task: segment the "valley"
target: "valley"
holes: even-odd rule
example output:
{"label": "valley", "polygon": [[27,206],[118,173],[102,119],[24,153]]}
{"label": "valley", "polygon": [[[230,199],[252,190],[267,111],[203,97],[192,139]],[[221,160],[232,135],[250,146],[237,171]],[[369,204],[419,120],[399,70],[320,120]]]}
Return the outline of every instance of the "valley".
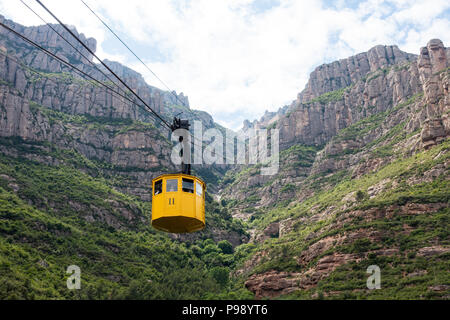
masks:
{"label": "valley", "polygon": [[[151,228],[151,180],[158,175],[176,170],[170,159],[172,144],[168,130],[148,112],[129,103],[89,81],[19,39],[4,29],[0,31],[0,299],[448,299],[450,290],[449,178],[450,94],[450,49],[437,39],[432,39],[414,54],[401,51],[397,46],[378,45],[354,56],[315,67],[307,84],[291,104],[264,115],[260,120],[246,121],[242,130],[278,129],[280,134],[279,171],[274,175],[261,175],[261,165],[193,165],[193,172],[207,182],[205,230],[190,234],[167,234]],[[106,62],[159,113],[169,119],[181,113],[183,118],[200,121],[205,129],[229,130],[218,124],[209,113],[191,108],[187,95],[168,92],[148,85],[140,74],[116,62]],[[103,82],[109,81],[46,26],[26,27],[0,16],[0,21],[37,42]],[[81,268],[81,290],[68,290],[66,270],[72,264]],[[366,285],[369,265],[378,265],[381,271],[381,289],[369,290]],[[95,52],[97,40],[81,36],[84,42]]]}

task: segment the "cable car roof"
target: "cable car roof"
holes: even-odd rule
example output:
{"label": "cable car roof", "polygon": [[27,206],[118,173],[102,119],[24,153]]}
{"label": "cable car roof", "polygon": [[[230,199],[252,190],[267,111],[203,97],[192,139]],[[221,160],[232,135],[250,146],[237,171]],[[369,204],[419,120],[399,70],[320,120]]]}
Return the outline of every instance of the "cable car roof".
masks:
{"label": "cable car roof", "polygon": [[198,180],[204,184],[206,187],[206,183],[200,178],[198,176],[190,175],[182,173],[166,173],[168,174],[163,174],[159,176],[152,179],[152,183],[153,182],[162,178],[169,177],[184,177]]}

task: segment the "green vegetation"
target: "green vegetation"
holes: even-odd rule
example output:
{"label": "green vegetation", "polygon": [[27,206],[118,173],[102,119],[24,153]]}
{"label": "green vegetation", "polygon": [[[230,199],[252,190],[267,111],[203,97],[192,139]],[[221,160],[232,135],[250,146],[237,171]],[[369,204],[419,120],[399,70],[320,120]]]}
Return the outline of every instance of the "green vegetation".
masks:
{"label": "green vegetation", "polygon": [[217,243],[218,248],[221,249],[224,254],[231,254],[233,253],[233,249],[232,245],[229,241],[225,240],[222,240]]}
{"label": "green vegetation", "polygon": [[93,129],[106,131],[116,135],[126,133],[130,131],[153,132],[157,135],[160,135],[153,124],[140,121],[134,121],[128,118],[95,117],[88,114],[79,115],[79,114],[74,115],[58,111],[44,107],[34,102],[30,101],[30,109],[35,115],[37,111],[39,111],[48,118],[51,125],[56,123],[65,124],[74,124],[83,126],[86,129]]}
{"label": "green vegetation", "polygon": [[280,159],[281,169],[284,170],[292,168],[306,167],[310,167],[313,163],[317,152],[320,148],[319,147],[300,145],[301,144],[296,144],[287,149],[281,151],[279,157]]}
{"label": "green vegetation", "polygon": [[[349,230],[356,230],[361,229],[373,232],[375,230],[383,234],[382,241],[377,244],[367,239],[359,239],[352,243],[335,247],[327,251],[324,255],[336,252],[357,254],[362,258],[360,262],[353,261],[340,266],[325,279],[319,281],[317,287],[311,290],[299,291],[292,295],[291,298],[310,298],[320,292],[334,299],[428,299],[441,297],[443,293],[430,289],[435,286],[449,283],[450,279],[448,272],[450,265],[449,254],[434,255],[427,257],[417,255],[416,252],[421,248],[434,245],[437,240],[443,245],[449,245],[449,230],[445,227],[450,223],[449,216],[450,210],[447,208],[441,211],[417,215],[399,215],[392,218],[378,219],[370,222],[358,220],[353,221],[352,226],[337,231],[341,234]],[[367,290],[366,281],[369,276],[366,272],[368,265],[376,265],[380,267],[381,273],[381,290]],[[383,255],[376,253],[381,249],[393,249],[393,255]],[[415,228],[411,233],[405,232],[405,228]]]}
{"label": "green vegetation", "polygon": [[351,176],[347,170],[341,170],[334,173],[322,173],[309,176],[306,181],[311,189],[317,192],[322,190],[325,188],[332,187],[336,186],[340,182],[348,180]]}
{"label": "green vegetation", "polygon": [[[18,56],[12,57],[8,54],[2,54],[5,56],[12,59],[14,61],[18,61],[18,62],[23,70],[32,74],[26,79],[30,83],[35,83],[41,81],[49,80],[56,83],[76,84],[80,86],[93,86],[98,87],[101,85],[99,83],[93,80],[85,79],[79,76],[68,72],[58,72],[58,73],[41,70],[36,69],[31,67],[19,59],[16,58]],[[19,47],[19,51],[21,51],[21,46],[17,46],[16,44],[11,42],[12,41],[7,40],[9,51],[13,51]],[[71,64],[79,64],[81,61],[68,54],[68,59]],[[111,81],[99,81],[107,85],[112,85]],[[126,91],[126,95],[132,94],[128,91]]]}
{"label": "green vegetation", "polygon": [[288,193],[296,190],[296,186],[294,185],[289,183],[289,184],[282,185],[284,186],[281,188],[281,192],[284,193]]}
{"label": "green vegetation", "polygon": [[268,130],[273,129],[275,129],[277,125],[277,122],[279,121],[276,121],[272,122],[269,126],[268,125],[266,129]]}
{"label": "green vegetation", "polygon": [[361,201],[365,200],[368,196],[367,193],[361,190],[358,190],[356,193],[356,200],[361,202]]}
{"label": "green vegetation", "polygon": [[[434,286],[449,283],[448,269],[449,265],[448,254],[433,256],[430,260],[416,255],[420,248],[435,245],[448,246],[450,237],[448,226],[450,222],[448,208],[417,214],[399,214],[389,218],[381,216],[375,219],[356,217],[350,222],[331,228],[349,209],[336,209],[327,219],[310,223],[294,223],[294,232],[279,239],[270,239],[260,246],[257,251],[269,251],[252,273],[259,273],[272,270],[303,272],[316,265],[320,258],[336,253],[343,254],[355,254],[360,257],[360,262],[350,262],[339,267],[312,289],[298,291],[284,298],[295,298],[310,299],[314,297],[323,297],[340,299],[347,298],[355,299],[362,298],[378,299],[383,298],[396,299],[429,298],[441,297],[443,293],[429,289]],[[313,196],[292,208],[277,209],[258,216],[252,221],[253,225],[261,229],[271,223],[285,218],[306,217],[315,212],[331,208],[339,208],[343,203],[344,196],[354,192],[357,201],[350,210],[367,210],[371,208],[378,208],[382,211],[389,206],[401,206],[413,203],[450,203],[449,182],[445,176],[435,178],[432,182],[408,183],[408,178],[421,176],[427,171],[449,160],[450,139],[442,144],[408,157],[395,160],[376,171],[365,175],[357,179],[352,179],[343,171],[322,178],[313,176],[311,187],[331,183],[332,188],[322,191],[319,187]],[[378,232],[383,235],[380,243],[368,238],[363,238],[333,246],[315,258],[304,266],[298,264],[296,258],[315,243],[324,238],[341,236],[353,231],[357,231],[363,234]],[[367,290],[365,283],[368,276],[366,272],[367,267],[374,263],[382,268],[382,290]],[[367,193],[368,187],[387,179],[396,180],[396,187],[390,182],[388,189],[370,198]],[[376,254],[377,250],[394,249],[394,254],[388,256]],[[409,276],[408,273],[420,272],[418,276]],[[309,235],[317,233],[321,235],[309,239]]]}
{"label": "green vegetation", "polygon": [[436,75],[443,73],[448,73],[450,71],[450,67],[448,67],[444,69],[433,74]]}
{"label": "green vegetation", "polygon": [[[332,228],[350,208],[337,210],[325,220],[308,223],[303,222],[294,224],[294,232],[286,235],[279,239],[269,239],[256,250],[269,252],[251,272],[260,273],[271,270],[303,272],[315,266],[320,259],[330,254],[352,254],[359,258],[359,262],[352,261],[340,266],[328,276],[320,281],[316,287],[306,290],[300,290],[283,298],[306,299],[318,298],[347,299],[358,299],[362,298],[377,299],[396,299],[439,298],[445,293],[430,288],[448,283],[449,254],[433,255],[430,259],[416,254],[420,248],[434,246],[438,243],[442,246],[449,246],[450,233],[448,228],[450,215],[449,208],[433,210],[419,214],[396,214],[392,217],[379,216],[374,218],[357,216],[350,221]],[[446,140],[443,144],[403,159],[398,159],[380,169],[376,172],[367,174],[357,179],[346,178],[332,188],[321,193],[319,188],[315,195],[292,208],[276,212],[269,211],[266,215],[258,217],[252,222],[254,226],[263,228],[273,221],[281,220],[288,217],[309,216],[311,212],[339,207],[345,195],[354,192],[357,203],[350,210],[365,210],[376,208],[384,212],[384,208],[415,203],[425,204],[432,203],[446,204],[450,201],[449,185],[447,177],[439,177],[430,182],[412,184],[407,182],[409,178],[422,176],[424,172],[448,161],[450,141]],[[362,234],[381,234],[381,241],[365,238],[361,238],[333,246],[303,266],[297,263],[297,257],[321,239],[343,236],[351,232],[358,232]],[[366,270],[368,266],[374,264],[380,266],[382,273],[382,290],[368,290],[366,286],[367,275]],[[390,183],[388,189],[371,198],[367,195],[367,187],[386,179],[396,179],[396,186]],[[394,250],[393,254],[381,255],[376,253],[386,249]],[[326,179],[334,179],[333,174]],[[344,172],[340,176],[346,177]]]}
{"label": "green vegetation", "polygon": [[351,85],[340,89],[329,92],[327,92],[323,94],[318,97],[312,99],[305,104],[308,105],[314,103],[327,104],[331,102],[338,101],[342,99],[345,92],[349,90],[352,86]]}
{"label": "green vegetation", "polygon": [[[450,188],[448,174],[450,139],[445,140],[427,150],[421,150],[414,137],[419,131],[407,132],[412,105],[424,95],[419,93],[397,106],[375,104],[356,107],[352,115],[361,119],[339,132],[332,140],[337,149],[296,144],[280,152],[280,170],[277,176],[257,178],[266,163],[231,169],[225,166],[193,167],[193,173],[204,179],[208,186],[206,193],[206,228],[199,233],[178,237],[157,231],[150,226],[151,203],[121,191],[130,189],[130,181],[135,182],[154,174],[169,171],[163,165],[146,169],[128,166],[120,167],[107,162],[108,156],[97,155],[87,158],[75,149],[81,144],[110,156],[115,150],[113,146],[84,142],[73,131],[120,139],[119,135],[144,132],[165,148],[172,143],[159,133],[157,124],[113,117],[114,110],[110,110],[110,116],[96,117],[86,114],[71,114],[47,108],[30,101],[31,116],[44,123],[38,139],[32,141],[18,137],[0,138],[0,299],[254,299],[253,294],[245,288],[244,281],[252,274],[270,271],[292,272],[315,284],[306,289],[299,289],[281,299],[448,299],[450,255],[446,250],[450,245]],[[76,84],[79,88],[98,85],[67,72],[53,73],[25,67],[28,84],[37,85],[50,81],[63,84]],[[207,119],[208,124],[225,134],[226,128],[211,122],[208,114],[180,105],[165,105],[165,115],[181,114],[188,119]],[[304,104],[305,109],[314,104],[324,112],[327,104],[342,101],[351,89],[353,85],[321,95]],[[81,268],[81,290],[68,290],[66,268],[74,264]],[[368,290],[366,285],[368,265],[381,267],[381,290]],[[398,72],[410,68],[411,61],[367,74],[361,81],[368,83],[393,71]],[[45,139],[47,122],[61,134],[56,144]],[[222,189],[222,196],[231,190],[235,199],[221,198],[220,203],[213,199],[216,189]],[[29,50],[28,46],[18,46],[5,39],[9,52]],[[157,153],[150,147],[145,149],[149,156],[164,160],[163,151]],[[264,207],[269,193],[276,193],[276,202]],[[343,259],[333,266],[323,261],[332,256]],[[232,214],[251,215],[247,222],[232,218]],[[256,243],[235,244],[250,236],[250,232]],[[139,119],[149,119],[148,115],[138,108]],[[0,85],[14,87],[13,83],[0,79]],[[326,276],[316,278],[315,268]],[[276,120],[266,128],[271,129],[277,126]],[[430,247],[439,248],[429,254]]]}
{"label": "green vegetation", "polygon": [[[225,271],[234,266],[232,247],[226,240],[216,244],[212,241],[209,227],[200,233],[196,241],[181,242],[173,241],[166,234],[156,231],[149,226],[150,205],[133,197],[116,191],[110,185],[110,181],[97,174],[96,178],[77,169],[90,161],[80,155],[68,154],[56,148],[54,155],[59,155],[61,164],[54,165],[1,155],[0,160],[0,253],[0,299],[171,299],[227,298],[230,294],[236,298],[248,298],[252,294],[239,288],[234,289],[235,284],[229,280]],[[206,207],[207,223],[216,228],[225,227],[231,232],[244,233],[242,225],[233,219],[226,210],[208,196]],[[66,288],[67,268],[71,264],[79,265],[82,273],[82,289],[70,291]],[[91,163],[91,170],[96,170],[95,164]],[[133,218],[129,220],[125,211]],[[23,152],[31,150],[24,147]]]}
{"label": "green vegetation", "polygon": [[[364,136],[372,132],[391,116],[403,108],[407,107],[417,101],[418,98],[422,97],[423,93],[418,93],[410,98],[406,101],[395,106],[383,112],[376,113],[357,122],[341,130],[333,139],[335,142],[344,141],[359,141],[363,140]],[[390,139],[389,144],[381,146],[374,150],[372,155],[375,157],[382,157],[389,156],[393,154],[392,146],[407,137],[407,133],[403,129],[407,121],[403,121],[392,128],[384,135],[370,142],[365,144],[363,148],[355,146],[354,148],[346,148],[341,154],[326,155],[330,158],[338,158],[346,154],[352,154],[362,150],[366,150],[383,142]]]}
{"label": "green vegetation", "polygon": [[444,177],[435,179],[432,183],[408,184],[405,180],[415,175],[419,176],[424,172],[439,164],[445,163],[450,156],[448,153],[442,153],[450,148],[450,141],[448,140],[429,150],[421,152],[409,157],[404,158],[400,158],[388,164],[376,171],[365,175],[357,179],[350,179],[350,177],[344,175],[344,179],[330,190],[325,190],[317,192],[311,197],[293,207],[280,210],[279,208],[269,211],[259,219],[255,219],[254,224],[259,228],[263,228],[272,222],[281,220],[290,217],[298,217],[310,215],[313,208],[320,210],[341,204],[344,197],[350,193],[360,190],[365,190],[385,179],[395,179],[399,182],[398,187],[387,192],[381,193],[376,197],[368,199],[358,205],[362,208],[377,207],[395,204],[403,204],[406,202],[429,203],[436,202],[448,202],[450,196],[448,191],[450,186],[448,181]]}

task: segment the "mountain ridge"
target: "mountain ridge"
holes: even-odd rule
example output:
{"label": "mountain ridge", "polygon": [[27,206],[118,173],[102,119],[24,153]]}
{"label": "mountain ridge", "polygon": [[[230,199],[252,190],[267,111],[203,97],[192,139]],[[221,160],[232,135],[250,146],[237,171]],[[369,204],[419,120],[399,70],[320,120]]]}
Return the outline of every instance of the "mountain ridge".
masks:
{"label": "mountain ridge", "polygon": [[[353,57],[317,67],[306,87],[293,103],[276,114],[267,113],[260,126],[280,129],[280,171],[274,176],[260,176],[261,165],[193,167],[207,183],[206,210],[207,227],[204,231],[187,235],[170,235],[153,230],[149,224],[152,177],[174,169],[169,157],[172,144],[158,122],[142,111],[102,91],[0,29],[0,269],[0,297],[26,299],[207,299],[291,298],[296,299],[418,298],[441,299],[448,297],[449,241],[449,180],[448,171],[450,84],[449,51],[440,40],[433,39],[415,55],[403,53],[395,46],[378,46]],[[174,103],[172,93],[148,86],[140,75],[125,67],[112,63],[150,105],[164,114],[172,116],[181,111],[191,120],[201,120],[206,128],[226,129],[216,124],[210,115]],[[80,61],[73,52],[61,50],[58,40],[38,27],[27,29],[2,18],[4,23],[41,41],[90,74],[101,77],[98,71]],[[72,264],[80,265],[85,285],[77,293],[65,288],[65,268]],[[366,286],[366,268],[374,264],[381,267],[383,290],[369,290]],[[85,39],[94,49],[95,41]]]}
{"label": "mountain ridge", "polygon": [[[320,132],[300,134],[293,144],[285,144],[280,154],[280,172],[275,178],[260,176],[258,166],[249,167],[237,174],[228,174],[222,187],[225,201],[232,214],[250,222],[251,243],[255,244],[251,257],[236,270],[236,274],[246,279],[245,286],[259,298],[289,297],[294,298],[362,298],[373,297],[416,298],[425,294],[431,297],[445,297],[446,291],[444,271],[448,264],[448,216],[448,183],[449,89],[448,50],[439,39],[431,39],[415,60],[403,62],[377,70],[348,87],[325,93],[305,103],[297,103],[298,108],[280,120],[275,127],[279,128],[286,121],[289,132],[280,131],[280,140],[293,137],[292,132],[308,123],[308,114],[322,114],[334,117],[336,107],[349,107],[348,115],[363,114],[334,133],[334,127],[326,139],[316,141],[307,139],[320,137]],[[364,290],[364,268],[371,264],[380,265],[390,280],[389,295]],[[432,263],[436,264],[440,277],[436,284],[428,274],[433,268]],[[436,218],[442,221],[444,229],[427,225]],[[422,275],[418,281],[428,285],[411,285],[416,273]],[[315,129],[328,117],[316,118]],[[426,235],[422,240],[411,235],[420,233]],[[430,264],[424,263],[423,256],[430,260]]]}
{"label": "mountain ridge", "polygon": [[[382,67],[384,67],[404,61],[409,61],[418,56],[416,55],[400,51],[396,45],[388,46],[382,45],[378,45],[373,47],[366,52],[360,53],[353,56],[317,66],[311,73],[308,81],[304,89],[298,94],[296,99],[290,105],[279,108],[277,111],[269,113],[268,111],[258,120],[249,121],[245,120],[243,126],[244,131],[248,128],[264,128],[278,120],[279,116],[291,111],[297,106],[302,103],[307,103],[325,93],[341,89],[359,80],[371,72],[373,72]],[[325,84],[325,85],[318,85],[318,83]]]}

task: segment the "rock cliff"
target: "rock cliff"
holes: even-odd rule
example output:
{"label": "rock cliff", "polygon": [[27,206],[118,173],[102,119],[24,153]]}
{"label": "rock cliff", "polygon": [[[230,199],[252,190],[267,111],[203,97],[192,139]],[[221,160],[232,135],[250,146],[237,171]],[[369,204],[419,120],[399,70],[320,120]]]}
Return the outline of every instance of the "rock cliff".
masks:
{"label": "rock cliff", "polygon": [[[167,140],[169,132],[154,116],[143,107],[138,107],[109,91],[82,78],[71,70],[2,28],[0,32],[0,128],[0,137],[19,137],[29,141],[54,143],[59,147],[69,149],[73,148],[88,158],[113,165],[116,173],[122,174],[127,183],[121,182],[120,190],[139,196],[146,201],[150,199],[148,188],[152,178],[158,174],[175,169],[169,158],[172,143]],[[182,117],[201,121],[205,128],[219,127],[208,113],[190,109],[188,98],[182,93],[168,92],[148,85],[140,74],[116,62],[105,60],[106,64],[128,84],[152,109],[169,119],[183,111]],[[97,79],[111,85],[110,80],[92,66],[92,56],[59,25],[52,26],[60,33],[76,48],[86,56],[89,62],[47,26],[24,27],[0,16],[0,20],[4,23],[38,43]],[[96,48],[96,40],[80,34],[73,30],[94,52]],[[113,79],[107,70],[98,64],[98,68]]]}
{"label": "rock cliff", "polygon": [[[103,278],[107,273],[110,297],[123,278],[130,294],[152,297],[172,279],[174,289],[178,287],[186,265],[204,284],[210,273],[195,273],[194,269],[213,270],[216,275],[230,272],[234,287],[257,298],[289,297],[294,298],[446,298],[449,245],[448,223],[449,183],[449,115],[450,50],[439,40],[433,39],[416,55],[403,52],[395,46],[377,46],[364,53],[317,67],[311,74],[309,82],[293,103],[275,112],[266,112],[259,121],[246,122],[244,128],[276,128],[280,130],[280,168],[274,176],[260,176],[261,165],[232,167],[224,166],[195,167],[219,202],[207,197],[207,228],[201,234],[163,236],[147,228],[151,178],[175,168],[169,159],[171,147],[168,134],[150,114],[86,80],[6,32],[0,29],[0,199],[2,219],[1,232],[9,242],[4,242],[8,258],[20,248],[47,255],[61,250],[77,259],[94,277]],[[106,61],[154,109],[169,118],[181,112],[188,119],[202,121],[204,127],[224,130],[208,113],[190,109],[187,97],[149,86],[138,73],[116,62]],[[43,45],[102,81],[108,80],[87,61],[44,26],[24,27],[0,17],[1,21]],[[384,291],[366,289],[366,270],[369,265],[381,266]],[[62,268],[67,255],[53,256],[51,264],[38,258],[30,262],[21,252],[18,257],[42,268]],[[115,274],[90,268],[92,258],[101,264],[117,258],[123,263]],[[80,35],[90,48],[95,49],[96,40]],[[135,277],[148,284],[143,287],[129,283]],[[224,288],[208,282],[214,292],[221,292]],[[73,249],[72,245],[80,241],[87,247]],[[169,278],[163,276],[176,265],[177,269]],[[64,294],[52,293],[43,297],[60,297]],[[213,244],[226,238],[230,243]],[[24,280],[18,275],[15,281],[21,284]],[[136,269],[135,258],[142,266]]]}
{"label": "rock cliff", "polygon": [[[116,190],[145,202],[151,201],[151,180],[162,173],[178,171],[170,159],[172,147],[168,130],[149,112],[142,107],[138,107],[89,80],[82,78],[71,69],[64,66],[2,28],[0,32],[0,153],[17,159],[27,159],[57,166],[67,164],[66,154],[72,154],[77,160],[77,168],[95,177],[102,177]],[[105,60],[106,64],[146,101],[150,107],[169,121],[175,115],[192,120],[200,120],[205,128],[223,128],[214,122],[213,118],[206,112],[190,109],[188,98],[182,93],[168,92],[148,85],[140,74],[116,62]],[[58,25],[52,26],[88,58],[82,56],[47,26],[24,27],[0,16],[2,22],[108,85],[113,85],[104,74],[114,77],[98,64],[104,75],[92,65],[92,57]],[[92,213],[81,204],[72,201],[72,207],[78,207],[90,222],[98,220],[115,227],[122,227],[128,224],[118,222],[106,211],[100,215]],[[225,232],[222,226],[215,224],[213,215],[207,230],[215,230],[215,240],[228,239],[237,246],[242,240],[239,232]],[[211,166],[198,171],[208,181],[215,178],[220,171]],[[138,212],[129,212],[125,215],[134,223],[147,223]],[[94,52],[96,48],[96,39],[88,38],[72,29]],[[183,240],[195,241],[199,236],[179,238]],[[116,90],[125,88],[117,85]]]}
{"label": "rock cliff", "polygon": [[[411,221],[424,221],[433,217],[448,215],[448,149],[449,126],[449,51],[440,40],[434,39],[421,49],[418,56],[401,52],[395,47],[378,46],[363,54],[316,68],[304,90],[275,125],[280,131],[280,171],[274,176],[260,176],[258,165],[228,172],[223,181],[221,194],[227,206],[235,216],[249,221],[251,241],[258,248],[235,272],[235,276],[244,278],[246,287],[258,298],[271,298],[281,296],[306,298],[329,297],[366,297],[372,293],[366,288],[362,274],[369,264],[382,264],[384,269],[392,270],[382,261],[401,261],[402,265],[414,264],[426,252],[430,251],[430,264],[425,269],[435,264],[442,265],[449,250],[448,243],[443,237],[431,237],[432,228]],[[427,272],[423,270],[419,272],[390,273],[398,282]],[[430,235],[429,241],[405,239],[421,232]],[[428,286],[429,296],[445,297],[443,293]],[[405,246],[403,241],[415,241],[413,245]],[[403,225],[397,230],[393,226],[396,222]],[[257,126],[268,121],[264,120],[250,125]]]}
{"label": "rock cliff", "polygon": [[[286,115],[278,114],[273,126],[266,125],[271,121],[266,119],[253,123],[247,127],[274,127],[280,130],[280,172],[276,177],[260,176],[257,169],[250,171],[232,184],[227,183],[227,195],[242,200],[252,196],[257,200],[257,207],[272,204],[288,198],[293,194],[287,191],[286,185],[296,186],[308,176],[338,170],[356,168],[368,155],[357,151],[385,135],[392,127],[404,123],[406,132],[411,133],[421,129],[421,142],[423,146],[432,145],[448,136],[448,68],[448,57],[450,50],[445,48],[440,40],[431,40],[418,56],[401,52],[396,46],[377,46],[365,53],[316,68],[305,89],[287,110]],[[313,160],[305,161],[312,156],[306,152],[306,148],[313,148],[318,151]],[[241,216],[247,204],[235,212]],[[377,120],[380,125],[368,130]],[[299,152],[299,144],[303,146],[304,152]],[[284,196],[280,192],[283,187],[286,191]],[[431,59],[428,51],[434,52]],[[385,159],[378,159],[380,165]],[[329,79],[342,79],[337,81]],[[258,190],[255,194],[255,186]]]}

